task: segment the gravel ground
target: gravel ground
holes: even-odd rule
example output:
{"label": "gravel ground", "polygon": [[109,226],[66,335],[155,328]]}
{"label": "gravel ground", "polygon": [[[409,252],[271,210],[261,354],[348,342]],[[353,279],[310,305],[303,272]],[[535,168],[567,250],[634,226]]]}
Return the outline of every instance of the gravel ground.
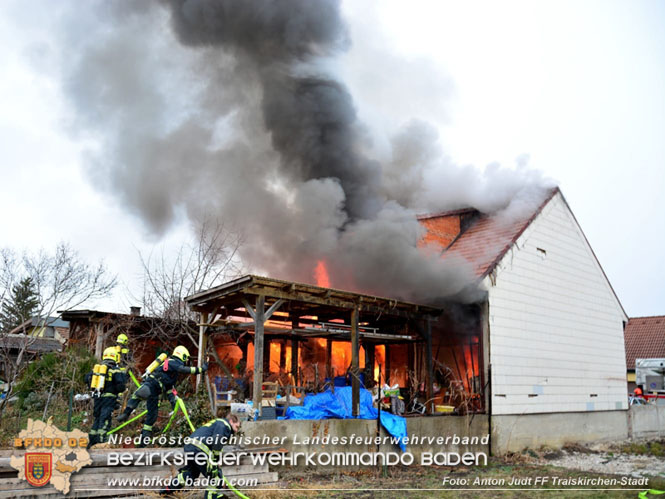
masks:
{"label": "gravel ground", "polygon": [[568,448],[539,456],[538,462],[552,466],[559,466],[564,468],[601,473],[623,475],[635,477],[651,476],[656,477],[665,477],[665,459],[661,456],[629,454],[616,449],[598,447],[594,448]]}

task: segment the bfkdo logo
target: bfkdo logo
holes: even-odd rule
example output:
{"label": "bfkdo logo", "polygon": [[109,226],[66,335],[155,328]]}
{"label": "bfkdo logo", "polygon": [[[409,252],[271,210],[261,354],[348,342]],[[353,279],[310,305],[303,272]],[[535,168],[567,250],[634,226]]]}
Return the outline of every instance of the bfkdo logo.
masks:
{"label": "bfkdo logo", "polygon": [[41,487],[49,483],[52,472],[52,453],[25,453],[25,476],[28,483],[33,486],[37,487]]}

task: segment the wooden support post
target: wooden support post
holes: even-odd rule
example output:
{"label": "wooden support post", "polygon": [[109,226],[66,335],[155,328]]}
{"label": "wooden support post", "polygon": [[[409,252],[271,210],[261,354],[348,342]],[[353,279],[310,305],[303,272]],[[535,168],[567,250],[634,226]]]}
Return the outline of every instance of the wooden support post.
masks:
{"label": "wooden support post", "polygon": [[286,340],[281,340],[280,343],[280,347],[279,368],[281,373],[285,372],[286,368]]}
{"label": "wooden support post", "polygon": [[327,338],[326,343],[326,375],[332,382],[334,381],[333,377],[332,366],[332,340]]}
{"label": "wooden support post", "polygon": [[366,386],[373,386],[367,380],[374,380],[375,353],[375,344],[365,342],[363,346],[365,351],[365,374]]}
{"label": "wooden support post", "polygon": [[[245,336],[240,341],[240,346],[242,354],[242,359],[245,369],[247,369],[248,361],[248,350],[249,340],[247,340]],[[240,373],[241,375],[245,373]]]}
{"label": "wooden support post", "polygon": [[414,396],[417,396],[418,386],[419,382],[417,373],[415,373],[415,362],[414,364],[415,350],[414,343],[407,343],[407,380],[408,386],[411,391],[415,389]]}
{"label": "wooden support post", "polygon": [[431,321],[426,320],[425,332],[426,334],[426,357],[427,377],[426,390],[428,403],[427,404],[428,410],[431,415],[434,411],[433,394],[433,383],[434,379],[432,351],[432,342]]}
{"label": "wooden support post", "polygon": [[359,384],[359,333],[358,335],[359,312],[357,308],[354,308],[351,313],[351,333],[352,355],[351,373],[352,381],[352,417],[357,418],[359,414],[360,385]]}
{"label": "wooden support post", "polygon": [[299,343],[296,339],[292,339],[291,342],[292,355],[291,360],[291,374],[293,378],[293,382],[295,386],[298,386],[298,381],[299,349]]}
{"label": "wooden support post", "polygon": [[259,418],[261,416],[262,402],[263,366],[264,325],[265,303],[265,295],[257,295],[256,308],[254,312],[255,318],[254,353],[254,368],[253,391],[253,403],[254,409],[258,411]]}
{"label": "wooden support post", "polygon": [[270,375],[270,360],[271,360],[270,356],[271,350],[270,346],[271,344],[271,339],[268,337],[267,339],[264,334],[263,355],[263,371],[266,375]]}
{"label": "wooden support post", "polygon": [[[299,351],[299,344],[296,338],[291,338],[291,374],[293,379],[293,383],[295,386],[299,386],[298,381]],[[291,325],[292,329],[297,329],[299,322],[299,316],[291,316]]]}
{"label": "wooden support post", "polygon": [[490,395],[489,385],[491,381],[489,369],[489,304],[486,299],[480,306],[480,327],[481,329],[479,341],[479,369],[481,377],[483,408],[485,412],[489,413],[490,403]]}
{"label": "wooden support post", "polygon": [[[202,325],[208,323],[209,315],[208,313],[200,313],[200,320],[198,346],[197,366],[201,366],[203,364],[207,343],[206,326]],[[202,376],[200,373],[196,378],[196,389],[198,390],[202,380]]]}
{"label": "wooden support post", "polygon": [[391,369],[390,352],[390,344],[386,344],[385,347],[385,358],[384,363],[385,365],[384,370],[385,368],[384,382],[390,386],[390,373]]}
{"label": "wooden support post", "polygon": [[102,356],[104,337],[104,332],[102,323],[97,323],[95,326],[96,339],[95,348],[95,357],[100,360]]}

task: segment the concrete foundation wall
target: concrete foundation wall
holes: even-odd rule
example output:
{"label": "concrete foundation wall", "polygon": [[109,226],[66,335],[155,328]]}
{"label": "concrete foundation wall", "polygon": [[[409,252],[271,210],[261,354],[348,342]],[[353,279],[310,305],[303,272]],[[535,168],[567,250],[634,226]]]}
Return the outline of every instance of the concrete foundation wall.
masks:
{"label": "concrete foundation wall", "polygon": [[496,454],[520,451],[526,448],[538,448],[543,446],[560,447],[568,443],[586,443],[602,441],[614,441],[625,440],[629,437],[628,426],[628,411],[597,411],[591,412],[556,413],[548,414],[502,415],[492,416],[492,451]]}
{"label": "concrete foundation wall", "polygon": [[665,437],[665,406],[651,405],[641,405],[639,406],[631,406],[628,416],[629,426],[631,437],[635,439],[652,438],[658,438]]}
{"label": "concrete foundation wall", "polygon": [[[339,445],[316,443],[306,443],[305,439],[313,437],[376,437],[377,420],[331,419],[318,421],[306,420],[284,420],[243,422],[242,427],[245,436],[278,438],[280,446],[292,453],[297,452],[309,453],[318,452],[378,452],[375,444],[355,444]],[[407,431],[409,437],[450,437],[448,444],[422,443],[415,445],[407,445],[407,451],[414,455],[416,464],[420,462],[421,454],[425,452],[437,453],[444,452],[455,452],[461,454],[467,452],[484,452],[489,456],[489,444],[467,445],[453,443],[453,437],[476,437],[487,440],[489,430],[488,417],[484,415],[476,415],[472,418],[468,416],[450,416],[407,418]],[[401,452],[398,446],[388,443],[377,448],[381,452]],[[389,436],[382,427],[380,437]],[[272,445],[262,443],[261,446]]]}
{"label": "concrete foundation wall", "polygon": [[[660,438],[665,437],[665,406],[631,406],[628,411],[606,411],[540,414],[508,415],[493,415],[491,422],[492,430],[491,441],[492,453],[498,455],[510,452],[519,452],[526,448],[560,447],[569,443],[584,443],[622,441],[629,439]],[[258,446],[279,445],[291,453],[338,452],[377,452],[376,443],[329,444],[305,442],[313,437],[376,437],[376,420],[315,420],[303,420],[243,422],[243,430],[246,436],[275,439],[280,443],[262,442]],[[480,444],[470,445],[454,442],[453,437],[487,437],[489,430],[488,415],[407,418],[407,430],[409,437],[450,437],[447,443],[427,442],[407,445],[407,451],[413,454],[417,465],[423,453],[489,453],[489,447],[482,439]],[[379,445],[379,452],[400,452],[398,446],[388,443]],[[380,433],[381,437],[388,436],[383,427]]]}

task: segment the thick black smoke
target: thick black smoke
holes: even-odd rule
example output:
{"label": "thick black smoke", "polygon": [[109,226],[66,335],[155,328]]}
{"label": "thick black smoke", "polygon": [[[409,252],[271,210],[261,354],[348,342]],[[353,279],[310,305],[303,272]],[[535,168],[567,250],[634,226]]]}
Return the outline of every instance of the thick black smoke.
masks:
{"label": "thick black smoke", "polygon": [[317,260],[327,261],[333,286],[430,303],[452,296],[475,299],[474,276],[463,262],[444,263],[437,254],[416,247],[424,231],[415,217],[417,210],[431,211],[473,205],[488,211],[505,208],[513,198],[530,199],[523,175],[499,169],[483,175],[473,168],[458,168],[441,152],[436,133],[426,124],[411,122],[394,136],[388,158],[372,154],[371,138],[359,120],[351,94],[335,71],[335,57],[351,45],[338,0],[170,0],[159,3],[129,2],[74,3],[64,17],[62,62],[64,87],[76,111],[72,130],[93,137],[96,144],[87,154],[88,173],[96,185],[115,196],[157,234],[164,233],[181,211],[191,218],[215,215],[244,233],[241,257],[255,271],[281,278],[311,282]]}
{"label": "thick black smoke", "polygon": [[299,75],[305,65],[324,55],[331,55],[347,47],[346,29],[341,17],[339,2],[332,0],[315,1],[307,0],[276,1],[262,0],[248,2],[203,0],[169,0],[174,29],[183,44],[198,46],[217,46],[252,64],[257,72],[262,88],[262,108],[265,125],[274,148],[280,153],[282,167],[303,180],[326,178],[339,179],[345,194],[345,210],[352,220],[373,218],[380,208],[381,168],[357,152],[357,117],[352,98],[344,84],[317,68],[312,75]]}

